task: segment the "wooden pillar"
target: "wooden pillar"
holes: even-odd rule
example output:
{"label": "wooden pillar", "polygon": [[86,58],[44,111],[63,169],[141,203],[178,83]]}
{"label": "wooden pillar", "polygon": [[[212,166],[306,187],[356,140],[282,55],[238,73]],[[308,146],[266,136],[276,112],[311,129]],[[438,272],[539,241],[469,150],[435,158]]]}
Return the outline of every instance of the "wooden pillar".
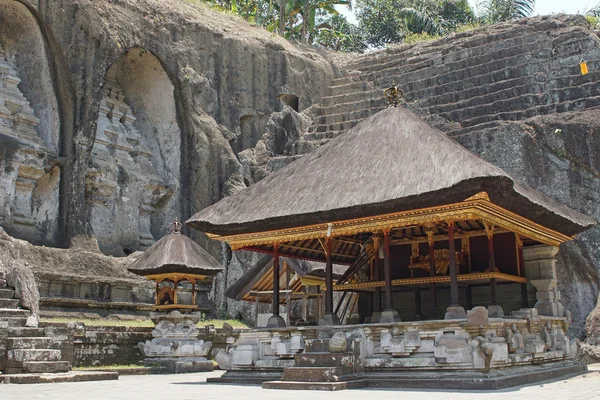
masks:
{"label": "wooden pillar", "polygon": [[470,285],[466,287],[466,297],[467,307],[468,309],[472,309],[473,308],[472,293],[472,289]]}
{"label": "wooden pillar", "polygon": [[196,284],[195,278],[193,278],[192,285],[192,305],[195,305],[196,303],[196,297],[195,282]]}
{"label": "wooden pillar", "polygon": [[307,295],[306,290],[308,290],[308,286],[302,296],[302,318],[304,321],[308,321],[307,308]]}
{"label": "wooden pillar", "polygon": [[326,263],[326,292],[325,307],[326,307],[325,314],[333,314],[333,281],[332,272],[331,249],[331,238],[327,237],[325,241]]}
{"label": "wooden pillar", "polygon": [[255,323],[254,327],[257,328],[258,328],[259,314],[259,293],[256,293],[256,303]]}
{"label": "wooden pillar", "polygon": [[392,295],[391,272],[390,258],[389,241],[389,229],[384,232],[384,266],[385,286],[386,294],[385,298],[386,302],[386,309],[388,310],[393,309],[392,300]]}
{"label": "wooden pillar", "polygon": [[491,273],[497,271],[497,269],[495,261],[493,235],[494,237],[494,226],[484,223],[486,231],[488,242],[488,269]]}
{"label": "wooden pillar", "polygon": [[178,304],[178,300],[177,291],[178,282],[177,280],[173,280],[174,290],[174,296],[173,300],[174,304]]}
{"label": "wooden pillar", "polygon": [[[376,286],[373,296],[373,312],[381,312],[381,288]],[[373,261],[374,269],[374,275],[373,280],[378,281],[381,279],[380,274],[380,260],[378,256],[378,249],[376,249],[376,255]]]}
{"label": "wooden pillar", "polygon": [[[517,247],[517,258],[518,276],[524,277],[525,275],[524,263],[523,250],[523,242],[521,238],[518,234],[515,234],[515,238]],[[527,283],[522,283],[521,287],[522,307],[527,308],[529,307],[528,298],[527,287]]]}
{"label": "wooden pillar", "polygon": [[279,284],[279,256],[278,243],[274,243],[273,260],[273,285],[272,308],[272,314],[275,316],[279,316],[279,294],[280,296],[279,289],[280,291]]}
{"label": "wooden pillar", "polygon": [[448,225],[449,254],[450,283],[451,305],[459,305],[458,284],[457,276],[456,253],[454,239],[454,222],[449,220]]}
{"label": "wooden pillar", "polygon": [[[494,247],[494,225],[484,223],[486,231],[488,242],[488,271],[493,272],[497,271],[495,262]],[[492,278],[490,281],[490,293],[491,305],[497,305],[496,286],[496,279]]]}
{"label": "wooden pillar", "polygon": [[286,272],[286,311],[288,324],[290,324],[291,318],[291,306],[290,304],[291,300],[290,285],[290,281],[291,277],[290,268],[288,264],[284,262],[284,264]]}
{"label": "wooden pillar", "polygon": [[155,298],[156,296],[155,304],[158,305],[159,305],[159,279],[156,279],[156,293]]}
{"label": "wooden pillar", "polygon": [[421,315],[422,317],[421,306],[421,295],[420,290],[418,287],[415,291],[415,315],[420,317]]}
{"label": "wooden pillar", "polygon": [[[429,227],[426,231],[428,239],[429,251],[429,262],[430,276],[434,278],[436,274],[435,263],[435,250],[434,233],[433,228]],[[435,318],[437,315],[437,297],[436,284],[431,282],[431,299],[432,303],[433,315]]]}

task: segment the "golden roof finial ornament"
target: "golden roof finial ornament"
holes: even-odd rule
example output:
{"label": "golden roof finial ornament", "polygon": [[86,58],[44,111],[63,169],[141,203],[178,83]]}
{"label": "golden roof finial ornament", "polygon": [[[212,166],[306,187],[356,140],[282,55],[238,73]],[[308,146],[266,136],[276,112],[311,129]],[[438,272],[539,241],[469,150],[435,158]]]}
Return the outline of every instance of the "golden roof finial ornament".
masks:
{"label": "golden roof finial ornament", "polygon": [[182,233],[183,225],[183,224],[179,222],[177,218],[176,218],[174,222],[173,222],[169,225],[172,234],[178,235]]}
{"label": "golden roof finial ornament", "polygon": [[404,92],[400,89],[398,89],[395,82],[393,82],[391,87],[388,88],[384,90],[384,96],[387,98],[389,105],[387,106],[392,107],[396,107],[398,106],[400,101],[404,96]]}

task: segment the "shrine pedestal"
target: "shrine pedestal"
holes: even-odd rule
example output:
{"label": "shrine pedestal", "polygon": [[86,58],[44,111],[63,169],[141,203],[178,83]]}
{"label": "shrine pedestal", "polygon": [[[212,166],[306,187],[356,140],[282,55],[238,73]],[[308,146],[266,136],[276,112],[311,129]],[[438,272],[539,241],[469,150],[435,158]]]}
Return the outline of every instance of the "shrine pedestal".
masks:
{"label": "shrine pedestal", "polygon": [[151,313],[151,319],[156,321],[156,326],[152,333],[153,339],[145,342],[141,342],[137,345],[147,358],[143,360],[145,366],[154,368],[163,373],[183,373],[213,371],[213,362],[206,358],[212,344],[198,339],[198,330],[196,326],[201,317],[200,313],[183,314],[177,310],[169,313]]}

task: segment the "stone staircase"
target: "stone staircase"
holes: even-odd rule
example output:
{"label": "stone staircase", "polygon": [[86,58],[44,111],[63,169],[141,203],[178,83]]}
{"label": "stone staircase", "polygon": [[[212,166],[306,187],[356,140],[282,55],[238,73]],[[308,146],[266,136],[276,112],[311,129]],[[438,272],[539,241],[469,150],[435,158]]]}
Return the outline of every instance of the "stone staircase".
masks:
{"label": "stone staircase", "polygon": [[[313,124],[294,145],[293,158],[306,154],[346,131],[387,106],[382,91],[394,82],[405,92],[405,105],[433,121],[441,122],[446,133],[455,136],[499,125],[503,121],[521,121],[537,115],[600,108],[600,39],[579,20],[551,20],[541,17],[521,22],[510,22],[454,35],[432,42],[401,46],[376,53],[367,54],[341,67],[345,76],[333,80],[327,96],[322,98],[321,103],[310,108],[307,113],[313,117]],[[590,72],[586,75],[581,74],[579,64],[582,57],[587,61]]]}
{"label": "stone staircase", "polygon": [[60,348],[61,344],[60,339],[46,336],[45,328],[25,327],[26,321],[30,314],[28,310],[18,308],[19,300],[14,298],[14,290],[8,287],[0,288],[0,370],[5,375],[28,373],[32,374],[66,372],[71,371],[71,364],[67,361],[63,361]]}

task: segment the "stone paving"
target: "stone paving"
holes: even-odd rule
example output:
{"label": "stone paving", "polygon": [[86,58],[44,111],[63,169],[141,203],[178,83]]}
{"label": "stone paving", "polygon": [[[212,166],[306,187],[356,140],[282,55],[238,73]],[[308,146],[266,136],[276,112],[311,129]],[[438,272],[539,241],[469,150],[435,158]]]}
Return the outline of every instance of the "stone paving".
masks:
{"label": "stone paving", "polygon": [[390,390],[372,389],[350,390],[335,392],[266,390],[257,386],[237,385],[207,384],[206,377],[217,376],[222,372],[168,375],[124,376],[117,381],[113,381],[20,385],[0,385],[0,399],[5,400],[37,399],[86,400],[124,399],[129,400],[174,399],[181,400],[242,399],[279,400],[304,400],[308,398],[312,400],[330,399],[363,400],[377,397],[378,400],[401,398],[415,400],[452,400],[459,399],[506,400],[507,396],[512,400],[533,400],[537,399],[552,400],[568,400],[572,399],[583,400],[600,399],[600,371],[596,370],[583,375],[565,380],[558,380],[535,385],[518,387],[497,391],[484,392],[462,391]]}

